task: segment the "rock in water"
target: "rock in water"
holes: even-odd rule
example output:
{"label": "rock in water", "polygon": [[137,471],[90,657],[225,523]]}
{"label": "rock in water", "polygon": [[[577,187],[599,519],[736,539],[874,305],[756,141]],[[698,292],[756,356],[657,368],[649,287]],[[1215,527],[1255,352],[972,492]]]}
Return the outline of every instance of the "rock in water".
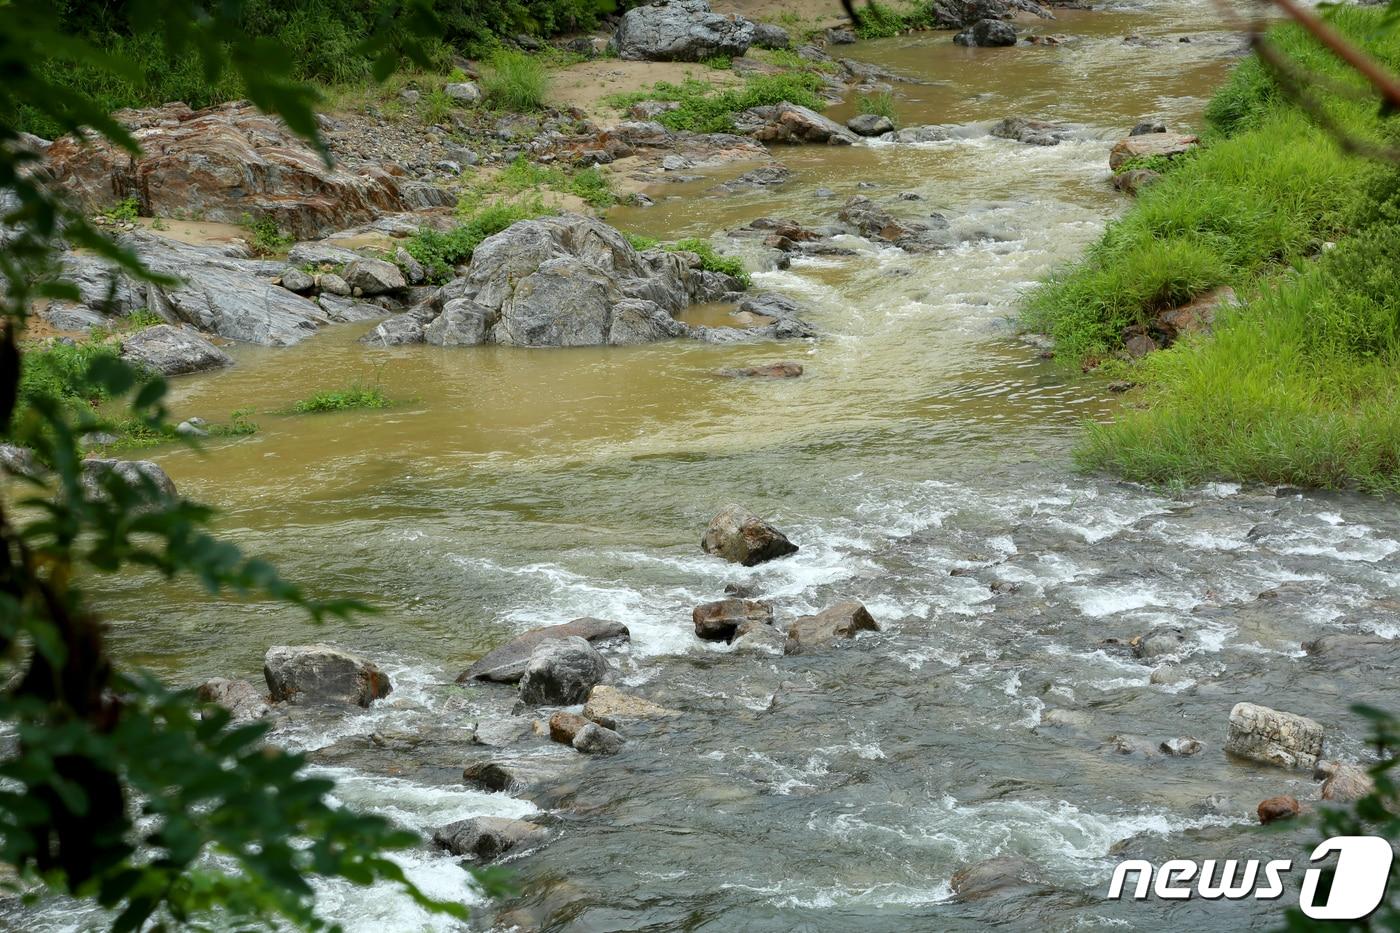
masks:
{"label": "rock in water", "polygon": [[965,866],[953,874],[950,883],[956,897],[962,901],[977,900],[998,894],[1035,885],[1040,872],[1035,864],[1024,858],[1012,856],[999,856]]}
{"label": "rock in water", "polygon": [[578,714],[561,710],[553,713],[548,720],[548,729],[551,740],[564,744],[572,744],[576,735],[591,722],[587,718]]}
{"label": "rock in water", "polygon": [[1115,145],[1111,151],[1109,161],[1111,170],[1116,171],[1124,164],[1134,159],[1158,156],[1169,158],[1174,158],[1195,148],[1199,141],[1198,136],[1167,133],[1151,133],[1126,138]]}
{"label": "rock in water", "polygon": [[473,858],[482,862],[493,861],[511,851],[541,844],[548,838],[548,831],[534,823],[522,820],[488,816],[479,816],[451,823],[436,830],[433,835],[434,843],[460,857]]}
{"label": "rock in water", "polygon": [[648,700],[625,693],[613,687],[601,684],[593,688],[584,707],[583,714],[587,719],[597,722],[610,722],[657,718],[667,718],[681,715],[679,711],[663,707]]}
{"label": "rock in water", "polygon": [[559,706],[583,703],[588,697],[592,688],[604,678],[609,669],[607,661],[585,640],[576,636],[542,642],[534,649],[519,683],[520,697],[526,703],[534,705],[552,705]]}
{"label": "rock in water", "polygon": [[804,369],[803,364],[792,361],[781,361],[745,367],[723,369],[716,371],[716,375],[726,378],[784,379],[797,378],[803,375]]}
{"label": "rock in water", "polygon": [[713,13],[707,0],[663,0],[634,8],[625,14],[610,44],[621,59],[629,60],[697,62],[720,56],[741,57],[755,40],[755,26],[747,20]]}
{"label": "rock in water", "polygon": [[1368,795],[1375,790],[1374,782],[1367,770],[1357,764],[1334,762],[1321,762],[1314,777],[1321,776],[1325,778],[1321,791],[1321,799],[1339,802],[1352,802]]}
{"label": "rock in water", "polygon": [[848,120],[846,124],[847,128],[861,136],[872,137],[895,131],[895,123],[888,117],[877,114],[860,114]]}
{"label": "rock in water", "polygon": [[983,19],[976,22],[971,28],[957,34],[953,41],[959,45],[982,47],[1013,47],[1017,41],[1017,34],[1014,26],[1009,23],[995,19]]}
{"label": "rock in water", "polygon": [[737,598],[716,601],[700,605],[693,610],[692,617],[695,633],[700,639],[731,641],[740,627],[749,622],[771,625],[773,618],[773,607],[766,602]]}
{"label": "rock in water", "polygon": [[1287,795],[1280,795],[1263,801],[1258,805],[1257,812],[1260,823],[1265,825],[1283,819],[1290,819],[1299,815],[1302,811],[1301,805],[1294,797]]}
{"label": "rock in water", "polygon": [[128,362],[159,374],[168,376],[192,373],[232,365],[232,359],[202,336],[194,332],[174,327],[167,323],[141,329],[126,337],[122,342],[121,357]]}
{"label": "rock in water", "polygon": [[134,159],[125,149],[104,139],[61,137],[47,149],[47,166],[57,184],[88,210],[102,210],[131,193],[138,193],[143,211],[153,216],[197,215],[206,220],[237,224],[246,216],[269,219],[296,237],[307,239],[370,221],[380,214],[452,205],[456,198],[446,190],[396,177],[375,164],[342,164],[328,168],[321,156],[275,117],[264,114],[245,101],[195,111],[179,102],[152,109],[118,111],[113,117],[130,128],[142,154]]}
{"label": "rock in water", "polygon": [[835,145],[851,145],[859,138],[845,127],[809,108],[783,101],[777,104],[754,107],[735,115],[734,122],[738,131],[764,143],[809,143]]}
{"label": "rock in water", "polygon": [[343,277],[352,289],[359,289],[364,296],[372,296],[400,291],[407,287],[407,283],[401,270],[395,265],[383,260],[368,258],[358,258],[348,264],[343,271]]}
{"label": "rock in water", "polygon": [[619,733],[593,722],[589,722],[577,732],[572,742],[573,747],[582,753],[608,755],[616,754],[626,742]]}
{"label": "rock in water", "polygon": [[166,472],[155,462],[92,458],[82,461],[82,483],[85,490],[94,500],[103,500],[108,496],[104,486],[114,478],[139,491],[146,498],[154,502],[174,499],[177,495],[176,487]]}
{"label": "rock in water", "polygon": [[830,607],[817,614],[798,618],[790,629],[786,653],[793,654],[815,647],[830,645],[837,641],[854,638],[857,633],[863,631],[879,631],[879,626],[863,605],[855,601],[848,601]]}
{"label": "rock in water", "polygon": [[730,505],[713,518],[702,538],[701,545],[704,551],[746,566],[752,566],[797,552],[799,547],[791,543],[785,535],[763,519],[739,505]]}
{"label": "rock in water", "polygon": [[265,656],[264,675],[274,702],[347,704],[368,707],[372,701],[388,695],[393,690],[389,677],[371,662],[352,654],[324,644],[298,646],[276,646],[269,648]]}
{"label": "rock in water", "polygon": [[764,622],[750,621],[742,624],[736,630],[731,642],[736,652],[769,655],[781,655],[785,653],[787,639],[785,634],[776,627]]}
{"label": "rock in water", "polygon": [[520,680],[535,648],[544,641],[575,637],[579,637],[595,645],[613,641],[625,641],[631,639],[627,626],[614,621],[591,618],[580,618],[567,623],[534,629],[493,650],[475,662],[455,680],[460,684],[476,679],[504,683],[515,683]]}
{"label": "rock in water", "polygon": [[1284,768],[1314,768],[1323,751],[1324,731],[1323,726],[1312,719],[1245,702],[1236,705],[1230,713],[1226,752],[1247,759]]}
{"label": "rock in water", "polygon": [[250,682],[242,680],[230,680],[222,678],[214,678],[201,685],[196,692],[197,699],[202,702],[215,704],[224,708],[230,713],[231,723],[236,724],[252,721],[266,715],[271,711],[265,695]]}

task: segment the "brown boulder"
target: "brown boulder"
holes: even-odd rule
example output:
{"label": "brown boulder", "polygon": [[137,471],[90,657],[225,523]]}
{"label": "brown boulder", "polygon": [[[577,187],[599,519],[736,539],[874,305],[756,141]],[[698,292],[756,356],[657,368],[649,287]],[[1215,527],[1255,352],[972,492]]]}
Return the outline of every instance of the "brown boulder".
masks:
{"label": "brown boulder", "polygon": [[1352,802],[1368,795],[1374,791],[1375,787],[1373,780],[1365,768],[1355,764],[1331,761],[1319,763],[1314,776],[1321,776],[1325,778],[1321,790],[1321,799],[1339,802]]}
{"label": "brown boulder", "polygon": [[857,633],[863,631],[879,631],[879,626],[863,605],[855,601],[847,601],[830,607],[817,614],[798,618],[790,628],[786,653],[794,654],[810,648],[830,645],[839,640],[854,638]]}
{"label": "brown boulder", "polygon": [[731,641],[739,628],[747,623],[771,624],[773,619],[773,609],[770,603],[755,600],[734,598],[706,603],[696,607],[691,614],[696,636],[704,640]]}
{"label": "brown boulder", "polygon": [[746,367],[722,369],[717,371],[717,375],[728,378],[756,378],[777,379],[796,378],[801,376],[804,371],[802,364],[791,361],[782,361],[772,363],[760,364]]}
{"label": "brown boulder", "polygon": [[798,547],[790,542],[786,536],[765,520],[738,505],[731,505],[719,513],[711,522],[703,536],[701,544],[704,551],[746,566],[752,566],[797,552]]}
{"label": "brown boulder", "polygon": [[1114,146],[1110,153],[1109,162],[1111,170],[1116,171],[1126,163],[1134,159],[1158,156],[1173,158],[1191,150],[1199,143],[1198,136],[1168,133],[1153,133],[1144,135],[1134,136],[1123,139]]}
{"label": "brown boulder", "polygon": [[551,714],[548,722],[549,734],[552,741],[570,745],[579,731],[591,721],[581,715],[561,710]]}
{"label": "brown boulder", "polygon": [[1263,801],[1258,805],[1257,812],[1260,823],[1265,825],[1283,819],[1290,819],[1300,814],[1303,810],[1296,798],[1288,795],[1280,795]]}
{"label": "brown boulder", "polygon": [[246,215],[268,219],[298,238],[310,238],[375,219],[377,214],[451,205],[455,199],[444,190],[398,178],[378,166],[346,164],[328,168],[318,153],[275,118],[263,114],[247,102],[235,102],[197,111],[177,102],[153,109],[118,111],[116,119],[129,127],[143,154],[136,157],[105,140],[62,137],[49,146],[46,163],[54,180],[88,210],[102,209],[127,197],[136,197],[144,214],[168,217],[197,216],[213,221],[240,223]]}

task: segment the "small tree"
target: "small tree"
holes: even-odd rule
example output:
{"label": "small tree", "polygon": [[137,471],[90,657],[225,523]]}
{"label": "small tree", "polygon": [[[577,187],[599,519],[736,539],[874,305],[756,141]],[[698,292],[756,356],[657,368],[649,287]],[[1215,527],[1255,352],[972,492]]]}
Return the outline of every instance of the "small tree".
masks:
{"label": "small tree", "polygon": [[[122,666],[108,652],[101,616],[78,584],[84,576],[135,567],[197,578],[211,594],[259,594],[299,606],[317,621],[365,609],[352,601],[314,599],[260,562],[208,533],[209,508],[162,493],[150,480],[128,481],[113,473],[85,483],[79,437],[104,425],[95,409],[67,406],[41,392],[20,392],[25,360],[20,338],[34,300],[79,298],[58,272],[61,241],[93,251],[131,275],[155,280],[133,255],[118,247],[44,182],[39,156],[16,129],[21,114],[34,111],[71,133],[98,135],[136,154],[138,147],[127,130],[87,97],[46,80],[56,62],[81,62],[138,83],[140,69],[62,30],[55,0],[0,0],[0,301],[0,436],[33,452],[40,468],[16,476],[19,497],[0,497],[0,659],[10,670],[0,694],[0,715],[14,738],[0,762],[0,859],[17,869],[22,887],[39,878],[52,890],[92,899],[115,912],[114,930],[135,930],[152,921],[195,924],[214,916],[220,929],[283,923],[306,928],[326,927],[316,913],[312,877],[337,877],[359,885],[391,880],[428,910],[464,917],[465,906],[425,896],[384,853],[418,841],[378,817],[356,815],[327,803],[333,783],[304,774],[303,758],[264,744],[265,724],[233,726],[222,709],[197,710],[191,696]],[[159,36],[170,56],[197,54],[211,83],[232,68],[252,101],[326,152],[317,135],[312,89],[289,79],[290,59],[271,42],[240,35],[240,0],[132,0],[112,7],[122,29]],[[84,384],[130,408],[128,416],[158,431],[165,424],[164,381],[141,375],[109,354],[93,357]],[[433,34],[427,2],[385,3],[383,27],[361,48],[382,80],[405,54],[422,58],[413,36]]]}

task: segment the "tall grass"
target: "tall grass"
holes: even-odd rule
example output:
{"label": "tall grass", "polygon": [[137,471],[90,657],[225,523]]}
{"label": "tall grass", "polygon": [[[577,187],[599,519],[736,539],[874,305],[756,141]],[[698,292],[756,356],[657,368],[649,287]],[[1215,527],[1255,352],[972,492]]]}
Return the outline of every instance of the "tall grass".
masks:
{"label": "tall grass", "polygon": [[658,115],[657,120],[670,129],[705,133],[730,132],[734,129],[734,115],[749,108],[786,102],[816,110],[822,109],[826,104],[815,92],[824,85],[819,75],[809,72],[750,76],[742,86],[735,88],[720,88],[706,82],[688,79],[680,83],[659,82],[651,89],[615,95],[607,101],[621,110],[641,100],[677,101],[681,107]]}
{"label": "tall grass", "polygon": [[542,63],[537,59],[523,52],[502,49],[493,56],[483,76],[482,87],[486,101],[489,105],[498,109],[514,111],[530,111],[542,109],[549,89],[549,78]]}

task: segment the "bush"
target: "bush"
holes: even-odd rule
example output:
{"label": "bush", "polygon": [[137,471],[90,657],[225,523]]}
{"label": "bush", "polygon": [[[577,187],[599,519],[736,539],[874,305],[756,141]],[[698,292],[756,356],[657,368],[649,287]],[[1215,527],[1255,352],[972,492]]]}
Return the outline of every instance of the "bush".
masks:
{"label": "bush", "polygon": [[255,254],[261,256],[267,256],[285,252],[293,243],[293,237],[284,233],[274,220],[266,216],[254,219],[251,215],[243,214],[242,225],[249,231],[249,244]]}
{"label": "bush", "polygon": [[662,247],[670,251],[682,251],[694,253],[700,257],[702,269],[732,276],[740,281],[747,289],[751,284],[751,277],[744,268],[742,261],[736,258],[720,256],[709,242],[696,238],[687,238]]}
{"label": "bush", "polygon": [[688,79],[680,84],[659,81],[652,89],[613,96],[608,102],[622,110],[641,100],[659,100],[680,102],[680,108],[661,114],[657,119],[670,129],[705,133],[730,132],[734,129],[733,115],[750,108],[786,102],[816,110],[824,109],[825,103],[815,92],[824,85],[819,76],[810,72],[750,76],[742,87],[721,89],[702,81]]}
{"label": "bush", "polygon": [[341,389],[321,391],[307,398],[300,400],[293,405],[291,411],[298,414],[331,412],[357,410],[374,410],[389,407],[390,401],[378,386],[368,386],[356,381]]}
{"label": "bush", "polygon": [[541,216],[544,212],[536,201],[528,204],[493,204],[480,208],[452,230],[445,232],[425,228],[404,242],[404,248],[416,260],[423,265],[430,279],[435,282],[445,282],[451,277],[453,267],[470,259],[474,250],[482,241],[519,221]]}
{"label": "bush", "polygon": [[113,341],[89,341],[75,343],[55,342],[41,350],[32,350],[26,353],[19,388],[19,409],[28,408],[38,397],[45,397],[71,409],[80,406],[90,409],[110,398],[103,383],[91,375],[90,368],[98,359],[119,360],[120,347]]}
{"label": "bush", "polygon": [[541,62],[526,53],[508,50],[502,50],[493,56],[482,78],[482,88],[486,102],[494,108],[513,111],[530,111],[542,109],[548,92],[549,79]]}

